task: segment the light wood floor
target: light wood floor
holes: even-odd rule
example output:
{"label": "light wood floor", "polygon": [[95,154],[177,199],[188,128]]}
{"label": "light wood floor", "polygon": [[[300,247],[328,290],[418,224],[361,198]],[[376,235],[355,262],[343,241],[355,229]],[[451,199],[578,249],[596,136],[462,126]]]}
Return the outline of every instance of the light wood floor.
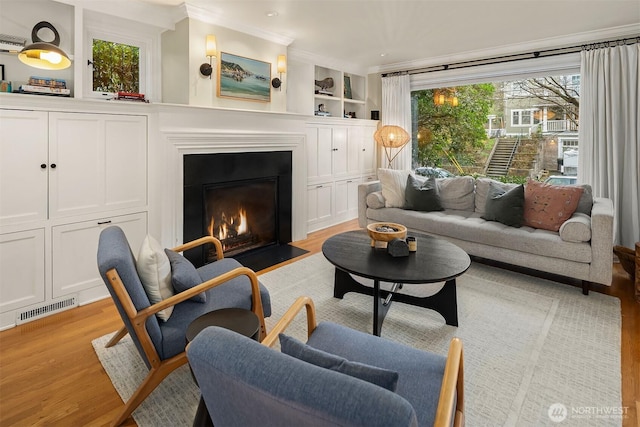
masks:
{"label": "light wood floor", "polygon": [[[96,426],[108,424],[123,404],[102,367],[91,345],[93,339],[117,330],[122,324],[110,298],[16,327],[0,333],[0,426]],[[614,267],[613,286],[602,291],[620,298],[622,310],[622,384],[623,406],[627,408],[627,416],[623,422],[623,427],[639,427],[638,414],[640,406],[640,305],[634,301],[631,280],[617,263]],[[353,221],[309,235],[308,239],[295,244],[300,247],[309,250],[311,254],[319,252],[323,241],[335,233],[357,228],[357,223]],[[123,425],[134,426],[135,422],[131,418]]]}

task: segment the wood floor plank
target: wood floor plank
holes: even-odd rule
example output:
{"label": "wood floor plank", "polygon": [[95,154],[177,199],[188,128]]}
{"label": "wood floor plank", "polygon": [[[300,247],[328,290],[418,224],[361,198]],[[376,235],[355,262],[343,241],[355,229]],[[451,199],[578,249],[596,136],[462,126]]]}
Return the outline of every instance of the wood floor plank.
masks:
{"label": "wood floor plank", "polygon": [[[120,328],[122,323],[111,299],[106,299],[0,332],[0,426],[107,426],[122,407],[123,403],[101,365],[91,345],[92,340]],[[612,287],[603,287],[602,292],[618,297],[621,301],[622,320],[621,339],[621,364],[623,405],[628,409],[623,422],[623,427],[640,427],[639,415],[640,387],[640,304],[634,300],[631,280],[619,264],[615,264]],[[325,239],[337,233],[358,228],[356,220],[310,234],[307,239],[293,244],[310,252],[305,257],[319,252]],[[124,426],[136,426],[135,422],[129,417]],[[278,268],[274,266],[260,273]],[[283,264],[294,262],[301,258],[297,258]]]}

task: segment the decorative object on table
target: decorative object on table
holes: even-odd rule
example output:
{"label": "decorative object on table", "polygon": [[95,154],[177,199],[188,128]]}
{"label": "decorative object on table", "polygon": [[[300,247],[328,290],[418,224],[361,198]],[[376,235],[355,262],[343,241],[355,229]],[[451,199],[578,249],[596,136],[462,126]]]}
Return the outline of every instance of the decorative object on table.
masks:
{"label": "decorative object on table", "polygon": [[416,252],[417,250],[417,242],[416,238],[412,236],[408,236],[406,239],[407,244],[410,252]]}
{"label": "decorative object on table", "polygon": [[349,76],[344,75],[344,97],[347,99],[352,99],[352,92],[350,76]]}
{"label": "decorative object on table", "polygon": [[259,102],[270,102],[271,90],[270,86],[271,78],[271,64],[267,62],[257,60],[223,52],[221,52],[218,70],[217,97],[230,98]]}
{"label": "decorative object on table", "polygon": [[210,80],[213,70],[212,59],[217,58],[217,44],[215,35],[207,35],[205,42],[205,51],[208,58],[210,62],[201,64],[200,69],[199,68],[201,74],[206,77],[208,76]]}
{"label": "decorative object on table", "polygon": [[271,83],[272,87],[277,89],[282,90],[282,83],[283,85],[282,76],[286,72],[286,55],[278,55],[276,65],[277,63],[277,70],[279,77],[272,79]]}
{"label": "decorative object on table", "polygon": [[47,77],[43,77],[31,76],[27,85],[20,85],[20,93],[57,96],[70,96],[70,90],[66,86],[66,81],[63,79],[59,79]]}
{"label": "decorative object on table", "polygon": [[322,80],[315,80],[315,85],[319,87],[321,89],[316,90],[315,93],[318,94],[324,95],[333,96],[333,92],[329,91],[328,89],[332,88],[334,86],[334,82],[333,78],[329,77],[326,78]]}
{"label": "decorative object on table", "polygon": [[[379,128],[374,134],[374,138],[377,143],[383,146],[388,162],[388,168],[391,168],[392,162],[398,155],[411,138],[409,134],[401,127],[393,125],[386,125]],[[392,156],[392,150],[396,150]]]}
{"label": "decorative object on table", "polygon": [[409,246],[406,240],[400,239],[394,239],[389,241],[387,245],[387,253],[393,257],[404,257],[409,256],[410,252]]}
{"label": "decorative object on table", "polygon": [[394,239],[405,239],[407,234],[407,228],[403,225],[395,223],[383,222],[378,223],[372,223],[367,226],[367,231],[371,240],[371,247],[375,247],[377,242],[383,242],[386,248],[386,243]]}
{"label": "decorative object on table", "polygon": [[[18,55],[20,61],[30,66],[37,68],[51,70],[60,70],[68,68],[71,64],[69,57],[63,50],[59,48],[60,38],[59,34],[53,25],[45,21],[41,21],[34,26],[31,36],[33,43],[23,48]],[[54,39],[48,42],[44,41],[38,37],[38,32],[44,28],[46,28],[52,31],[54,35]]]}

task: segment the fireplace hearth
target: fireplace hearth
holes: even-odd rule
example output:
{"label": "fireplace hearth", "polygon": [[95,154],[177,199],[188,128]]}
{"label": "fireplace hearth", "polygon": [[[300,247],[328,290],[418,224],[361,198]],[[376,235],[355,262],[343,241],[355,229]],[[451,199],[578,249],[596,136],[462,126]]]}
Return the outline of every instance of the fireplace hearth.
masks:
{"label": "fireplace hearth", "polygon": [[[190,154],[183,156],[184,181],[183,196],[183,241],[189,241],[209,234],[219,239],[223,245],[224,256],[237,258],[246,265],[252,267],[241,260],[255,259],[260,267],[266,263],[259,258],[270,258],[269,252],[283,253],[282,247],[291,242],[292,188],[292,157],[289,151],[267,152]],[[188,251],[183,254],[197,267],[216,260],[216,252],[212,244]]]}

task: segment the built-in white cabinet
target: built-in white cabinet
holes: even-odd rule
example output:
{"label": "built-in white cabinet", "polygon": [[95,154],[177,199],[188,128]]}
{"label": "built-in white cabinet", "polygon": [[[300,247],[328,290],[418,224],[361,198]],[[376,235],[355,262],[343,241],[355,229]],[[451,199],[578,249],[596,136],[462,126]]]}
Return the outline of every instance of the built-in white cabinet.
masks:
{"label": "built-in white cabinet", "polygon": [[147,224],[146,212],[135,214],[102,218],[94,220],[56,226],[52,227],[53,265],[53,297],[57,298],[95,287],[103,286],[103,282],[97,271],[96,258],[99,236],[103,229],[112,225],[116,225],[123,229],[135,254],[146,236]]}
{"label": "built-in white cabinet", "polygon": [[314,68],[314,115],[322,117],[354,118],[365,119],[366,81],[366,76],[349,73],[339,70],[316,65]]}
{"label": "built-in white cabinet", "polygon": [[18,317],[29,319],[25,314],[55,312],[56,301],[68,297],[77,305],[109,295],[97,271],[96,259],[98,236],[103,228],[112,224],[122,226],[135,252],[147,234],[147,118],[143,115],[129,115],[0,109],[0,329],[12,326]]}
{"label": "built-in white cabinet", "polygon": [[43,302],[45,301],[45,228],[37,228],[29,230],[0,234],[0,313]]}
{"label": "built-in white cabinet", "polygon": [[375,144],[373,138],[377,123],[360,121],[349,124],[323,122],[319,120],[308,124],[307,129],[308,214],[308,231],[315,231],[357,217],[357,187],[360,182],[375,178]]}

